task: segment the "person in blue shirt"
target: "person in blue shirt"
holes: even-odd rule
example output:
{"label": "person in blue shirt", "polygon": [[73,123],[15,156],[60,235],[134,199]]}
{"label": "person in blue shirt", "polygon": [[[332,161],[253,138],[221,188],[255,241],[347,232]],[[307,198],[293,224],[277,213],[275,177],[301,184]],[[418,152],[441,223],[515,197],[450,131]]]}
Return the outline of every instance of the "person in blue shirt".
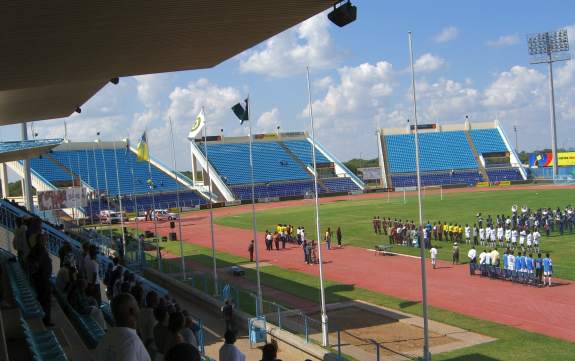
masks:
{"label": "person in blue shirt", "polygon": [[521,280],[523,276],[524,268],[524,257],[523,257],[521,252],[518,252],[518,254],[516,258],[515,257],[515,262],[517,274],[517,277]]}
{"label": "person in blue shirt", "polygon": [[533,276],[534,265],[533,262],[532,254],[527,255],[529,256],[525,256],[526,267],[527,273],[527,277],[528,277],[530,281]]}
{"label": "person in blue shirt", "polygon": [[503,275],[506,279],[508,276],[508,254],[509,250],[505,250],[505,251],[502,257],[503,259]]}
{"label": "person in blue shirt", "polygon": [[542,253],[538,253],[537,257],[535,260],[535,272],[538,283],[540,285],[542,284],[543,266],[543,260],[541,254]]}
{"label": "person in blue shirt", "polygon": [[548,252],[547,254],[546,252],[546,256],[543,260],[544,281],[544,286],[546,285],[548,280],[548,286],[551,286],[552,268],[552,261]]}

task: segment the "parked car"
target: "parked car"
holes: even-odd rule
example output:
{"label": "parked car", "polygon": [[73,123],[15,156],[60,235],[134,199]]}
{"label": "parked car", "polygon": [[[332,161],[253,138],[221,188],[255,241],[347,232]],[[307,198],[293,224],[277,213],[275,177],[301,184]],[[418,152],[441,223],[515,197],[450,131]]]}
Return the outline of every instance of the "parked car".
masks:
{"label": "parked car", "polygon": [[163,220],[177,220],[178,218],[178,214],[170,212],[166,209],[155,209],[153,215],[156,220],[162,221]]}
{"label": "parked car", "polygon": [[103,210],[101,211],[100,212],[100,221],[101,223],[110,224],[120,223],[122,220],[122,213],[111,210]]}

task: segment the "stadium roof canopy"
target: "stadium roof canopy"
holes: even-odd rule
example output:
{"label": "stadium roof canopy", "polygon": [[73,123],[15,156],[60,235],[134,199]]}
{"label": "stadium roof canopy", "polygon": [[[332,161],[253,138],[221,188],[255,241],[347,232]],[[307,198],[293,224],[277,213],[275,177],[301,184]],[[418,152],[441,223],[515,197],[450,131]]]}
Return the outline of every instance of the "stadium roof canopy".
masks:
{"label": "stadium roof canopy", "polygon": [[44,139],[40,140],[34,140],[16,141],[0,142],[0,163],[2,163],[37,157],[49,151],[63,142],[63,139]]}
{"label": "stadium roof canopy", "polygon": [[4,2],[0,16],[0,47],[2,54],[0,61],[0,125],[68,116],[91,97],[112,78],[145,74],[186,70],[212,67],[237,54],[333,5],[335,0],[166,0],[159,1],[125,0],[42,1],[20,0]]}

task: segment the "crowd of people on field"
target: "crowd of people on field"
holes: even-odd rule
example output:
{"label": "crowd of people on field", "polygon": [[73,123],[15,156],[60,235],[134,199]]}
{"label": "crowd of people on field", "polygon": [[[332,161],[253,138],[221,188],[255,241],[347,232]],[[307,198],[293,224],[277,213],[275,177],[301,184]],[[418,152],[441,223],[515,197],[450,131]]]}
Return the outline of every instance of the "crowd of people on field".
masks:
{"label": "crowd of people on field", "polygon": [[[302,226],[298,226],[294,232],[294,227],[292,225],[282,224],[277,224],[273,233],[266,229],[264,238],[267,251],[272,251],[274,248],[279,251],[281,243],[281,249],[285,249],[286,242],[296,244],[302,248],[304,255],[304,262],[308,264],[315,264],[319,262],[317,247],[318,243],[314,239],[308,240],[306,237],[306,229]],[[328,251],[332,249],[332,241],[334,234],[329,226],[323,234],[323,240],[325,243]],[[335,237],[338,249],[342,247],[342,241],[343,237],[341,227],[337,227],[335,233]],[[248,248],[248,252],[250,256],[250,261],[253,261],[254,251],[254,243],[252,239]]]}

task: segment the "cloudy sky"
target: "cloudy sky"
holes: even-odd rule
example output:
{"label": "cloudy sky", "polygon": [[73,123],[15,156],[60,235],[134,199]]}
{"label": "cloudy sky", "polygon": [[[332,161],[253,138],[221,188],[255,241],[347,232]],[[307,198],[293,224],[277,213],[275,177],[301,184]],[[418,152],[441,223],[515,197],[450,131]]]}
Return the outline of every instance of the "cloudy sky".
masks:
{"label": "cloudy sky", "polygon": [[[203,105],[209,122],[209,133],[216,134],[222,129],[227,136],[246,135],[247,129],[241,127],[229,108],[250,93],[251,115],[256,132],[274,131],[278,125],[284,131],[309,130],[308,108],[305,67],[310,65],[313,108],[319,141],[344,160],[356,157],[375,157],[377,153],[375,133],[376,126],[387,127],[404,126],[411,113],[409,60],[407,32],[413,30],[416,61],[416,82],[420,122],[454,123],[464,121],[467,114],[473,122],[499,119],[511,139],[513,125],[518,128],[520,150],[531,150],[548,146],[550,142],[547,70],[546,65],[529,65],[526,46],[526,34],[568,27],[572,48],[575,44],[575,3],[556,0],[536,1],[530,0],[406,1],[354,0],[358,10],[358,21],[340,29],[328,21],[324,12],[210,69],[122,78],[119,85],[108,85],[85,105],[80,113],[67,118],[69,138],[80,141],[93,140],[99,130],[104,140],[111,140],[129,137],[134,144],[144,130],[148,130],[151,153],[165,162],[171,162],[169,118],[173,120],[178,168],[190,169],[190,155],[186,136],[195,116]],[[575,146],[575,62],[556,63],[555,74],[559,146]],[[34,127],[40,138],[64,136],[64,119],[35,122]],[[0,127],[0,140],[18,139],[19,134],[17,125]]]}

